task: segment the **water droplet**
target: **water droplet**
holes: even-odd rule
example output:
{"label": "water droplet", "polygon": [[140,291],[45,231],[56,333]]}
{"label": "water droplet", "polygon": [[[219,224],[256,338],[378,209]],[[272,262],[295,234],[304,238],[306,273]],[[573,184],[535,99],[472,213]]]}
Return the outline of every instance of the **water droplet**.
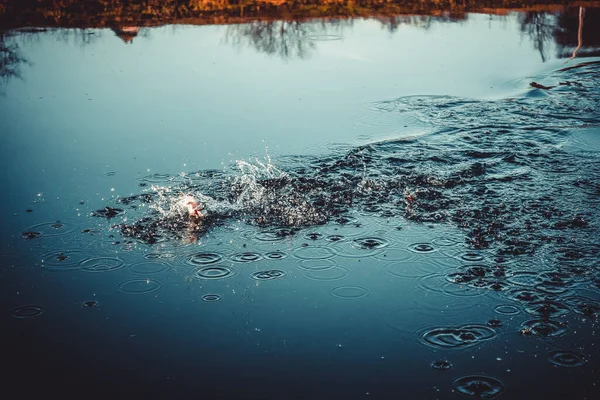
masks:
{"label": "water droplet", "polygon": [[148,253],[144,255],[144,259],[145,258],[149,260],[162,259],[168,259],[175,258],[176,255],[173,253]]}
{"label": "water droplet", "polygon": [[454,366],[447,360],[438,360],[436,361],[435,361],[431,364],[432,368],[439,370],[448,370]]}
{"label": "water droplet", "polygon": [[459,378],[452,383],[456,391],[462,394],[485,400],[494,398],[504,391],[504,387],[501,381],[487,376],[472,375]]}

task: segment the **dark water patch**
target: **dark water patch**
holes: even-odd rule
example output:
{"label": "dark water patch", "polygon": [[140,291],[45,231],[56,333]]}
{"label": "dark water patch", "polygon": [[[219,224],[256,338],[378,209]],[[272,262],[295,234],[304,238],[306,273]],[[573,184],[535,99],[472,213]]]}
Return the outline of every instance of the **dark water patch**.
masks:
{"label": "dark water patch", "polygon": [[518,307],[511,305],[499,305],[494,308],[495,312],[499,314],[506,315],[515,315],[520,313],[521,311]]}
{"label": "dark water patch", "polygon": [[431,365],[432,368],[438,370],[448,370],[452,368],[454,366],[453,365],[450,361],[446,360],[435,360]]}
{"label": "dark water patch", "polygon": [[86,234],[90,236],[95,236],[99,235],[103,233],[103,230],[99,228],[86,228],[82,230],[81,229],[81,233]]}
{"label": "dark water patch", "polygon": [[132,279],[116,284],[119,291],[126,294],[130,294],[134,295],[151,293],[159,290],[163,287],[162,283],[156,280],[150,279]]}
{"label": "dark water patch", "polygon": [[7,271],[20,267],[26,264],[25,260],[20,256],[16,254],[12,253],[4,253],[0,255],[0,272]]}
{"label": "dark water patch", "polygon": [[566,350],[555,350],[548,353],[549,362],[557,366],[571,368],[578,367],[582,366],[587,363],[587,360],[583,354],[574,351]]}
{"label": "dark water patch", "polygon": [[263,230],[255,234],[255,238],[260,241],[269,242],[274,242],[281,241],[294,235],[296,231],[292,229],[282,228],[276,228],[278,229]]}
{"label": "dark water patch", "polygon": [[238,253],[231,256],[230,257],[231,260],[238,263],[248,263],[257,261],[262,259],[263,257],[261,254],[253,252],[244,252],[242,253]]}
{"label": "dark water patch", "polygon": [[25,231],[21,233],[21,238],[30,240],[39,238],[43,236],[43,233],[34,231]]}
{"label": "dark water patch", "polygon": [[554,318],[566,315],[569,313],[569,308],[564,304],[558,301],[549,300],[549,299],[542,300],[528,303],[524,308],[527,313],[538,316],[546,319],[550,318]]}
{"label": "dark water patch", "polygon": [[266,270],[264,271],[259,271],[252,274],[251,277],[256,280],[271,280],[279,278],[281,278],[287,274],[283,271],[281,270]]}
{"label": "dark water patch", "polygon": [[86,259],[85,253],[79,250],[66,250],[62,251],[53,251],[46,253],[41,256],[41,266],[45,269],[55,271],[68,271],[77,270],[83,268],[82,262]]}
{"label": "dark water patch", "polygon": [[453,386],[456,391],[461,394],[483,400],[492,399],[498,396],[504,392],[504,386],[502,382],[497,379],[491,377],[480,375],[472,375],[466,376],[457,379],[453,382]]}
{"label": "dark water patch", "polygon": [[426,275],[419,278],[418,282],[418,286],[426,290],[444,294],[444,295],[456,297],[475,297],[487,294],[490,282],[483,280],[472,281],[469,285],[463,284],[457,284],[451,281],[449,281],[447,277],[439,274],[440,273],[431,273],[433,274]]}
{"label": "dark water patch", "polygon": [[488,340],[496,336],[496,332],[488,326],[482,325],[465,325],[465,326],[453,328],[436,328],[428,330],[421,335],[421,341],[429,346],[440,348],[461,348],[473,346],[485,340]]}
{"label": "dark water patch", "polygon": [[324,259],[333,258],[336,254],[332,249],[328,247],[314,246],[306,246],[300,247],[292,251],[292,255],[297,258],[303,260]]}
{"label": "dark water patch", "polygon": [[216,263],[222,260],[222,256],[216,253],[204,252],[197,252],[199,253],[194,253],[186,257],[186,263],[193,266],[203,265],[207,265]]}
{"label": "dark water patch", "polygon": [[337,298],[346,299],[358,299],[366,297],[370,295],[370,291],[368,288],[361,286],[340,286],[332,288],[328,292],[333,296]]}
{"label": "dark water patch", "polygon": [[222,300],[222,296],[218,294],[206,294],[202,296],[201,295],[201,300],[205,302],[216,302]]}
{"label": "dark water patch", "polygon": [[546,272],[539,274],[538,278],[541,282],[535,285],[536,289],[545,293],[552,294],[561,294],[567,292],[573,283],[571,275],[565,273],[559,272]]}
{"label": "dark water patch", "polygon": [[99,306],[99,302],[94,300],[90,300],[82,302],[82,307],[87,308],[94,308]]}
{"label": "dark water patch", "polygon": [[124,210],[120,208],[116,208],[107,206],[101,209],[96,210],[91,213],[91,216],[98,217],[107,218],[105,219],[110,219],[120,215],[124,213]]}
{"label": "dark water patch", "polygon": [[586,297],[580,296],[569,296],[564,299],[564,304],[566,304],[569,308],[571,310],[578,314],[589,317],[596,318],[600,316],[600,302]]}
{"label": "dark water patch", "polygon": [[552,320],[545,320],[540,319],[536,320],[530,320],[523,323],[520,330],[521,335],[526,336],[551,337],[557,337],[565,335],[568,331],[567,324],[565,323]]}
{"label": "dark water patch", "polygon": [[508,298],[517,301],[521,303],[528,304],[537,302],[541,301],[543,297],[540,293],[535,290],[527,289],[512,289],[507,294]]}
{"label": "dark water patch", "polygon": [[269,260],[279,260],[284,259],[288,257],[287,253],[280,251],[272,251],[264,254],[264,257]]}
{"label": "dark water patch", "polygon": [[317,281],[332,281],[343,280],[349,276],[350,272],[347,268],[340,266],[335,266],[325,269],[312,269],[305,272],[303,276],[309,279]]}
{"label": "dark water patch", "polygon": [[109,272],[120,269],[124,266],[124,262],[122,259],[114,257],[96,257],[86,259],[81,262],[81,268],[86,271],[91,272]]}
{"label": "dark water patch", "polygon": [[149,262],[143,261],[145,262],[140,262],[133,264],[128,267],[130,271],[136,274],[144,275],[148,275],[161,273],[170,270],[170,265],[162,262]]}
{"label": "dark water patch", "polygon": [[43,307],[35,305],[24,305],[13,309],[12,313],[12,317],[18,319],[28,319],[37,317],[43,314],[46,311]]}
{"label": "dark water patch", "polygon": [[234,271],[227,267],[223,266],[208,266],[210,267],[205,267],[198,269],[193,272],[193,276],[200,279],[222,279],[230,277],[234,275]]}

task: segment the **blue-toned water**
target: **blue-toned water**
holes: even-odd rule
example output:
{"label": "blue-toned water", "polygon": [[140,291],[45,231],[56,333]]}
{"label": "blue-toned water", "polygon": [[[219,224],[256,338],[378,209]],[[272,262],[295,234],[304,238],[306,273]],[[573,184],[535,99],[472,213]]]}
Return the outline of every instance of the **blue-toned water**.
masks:
{"label": "blue-toned water", "polygon": [[[433,17],[426,28],[413,21],[392,32],[375,19],[301,23],[294,33],[295,52],[257,40],[255,25],[145,27],[128,45],[108,30],[13,31],[6,39],[21,51],[20,77],[3,82],[0,109],[2,188],[0,268],[0,298],[6,386],[25,399],[40,387],[69,397],[129,396],[264,399],[464,399],[596,398],[600,393],[596,333],[600,308],[599,233],[600,173],[600,58],[564,58],[572,50],[545,37],[543,50],[523,32],[523,14],[500,16],[471,14],[459,23]],[[190,201],[202,202],[201,218],[188,215]],[[547,23],[558,23],[560,16],[548,14]]]}

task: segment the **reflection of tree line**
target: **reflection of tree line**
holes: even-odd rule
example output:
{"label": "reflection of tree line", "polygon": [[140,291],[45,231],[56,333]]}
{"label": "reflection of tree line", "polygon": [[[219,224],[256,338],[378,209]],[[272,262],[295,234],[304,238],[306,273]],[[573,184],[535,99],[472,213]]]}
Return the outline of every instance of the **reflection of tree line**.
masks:
{"label": "reflection of tree line", "polygon": [[[384,17],[402,15],[427,15],[432,16],[449,15],[453,18],[462,19],[467,12],[500,13],[509,9],[531,10],[552,9],[558,10],[566,2],[559,0],[0,0],[0,29],[7,29],[31,26],[42,27],[69,27],[88,28],[111,27],[116,25],[139,26],[152,26],[177,23],[208,24],[241,23],[256,20],[297,20],[317,18]],[[599,1],[567,2],[589,7]]]}
{"label": "reflection of tree line", "polygon": [[[39,27],[86,28],[110,27],[124,42],[129,42],[140,33],[140,27],[174,23],[201,24],[232,24],[227,28],[225,42],[240,46],[250,46],[265,53],[282,57],[307,57],[316,47],[315,39],[332,33],[339,34],[343,28],[353,25],[351,17],[368,17],[377,20],[391,32],[395,32],[403,24],[427,29],[436,23],[467,20],[467,12],[476,11],[502,15],[516,9],[529,9],[520,14],[521,31],[530,37],[544,61],[547,56],[546,43],[555,39],[559,57],[569,57],[575,48],[584,43],[579,55],[600,55],[600,9],[587,8],[584,25],[580,7],[564,7],[552,4],[555,0],[520,1],[502,0],[296,0],[99,0],[0,0],[0,81],[20,76],[20,67],[25,62],[13,37],[15,28],[33,31]],[[600,6],[600,2],[580,2],[587,6],[593,5]],[[84,32],[82,44],[90,39]],[[55,34],[62,31],[50,30]]]}

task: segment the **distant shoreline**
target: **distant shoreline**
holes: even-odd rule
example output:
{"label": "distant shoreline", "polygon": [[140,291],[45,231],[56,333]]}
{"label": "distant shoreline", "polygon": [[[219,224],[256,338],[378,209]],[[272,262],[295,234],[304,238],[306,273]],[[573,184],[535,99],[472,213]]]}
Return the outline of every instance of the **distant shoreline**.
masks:
{"label": "distant shoreline", "polygon": [[399,16],[419,15],[445,17],[458,20],[465,19],[467,13],[480,13],[502,15],[512,12],[559,12],[568,7],[600,7],[600,1],[510,0],[364,0],[263,0],[257,1],[241,0],[127,0],[108,2],[101,0],[0,0],[0,30],[27,28],[113,28],[132,26],[147,27],[170,24],[206,25],[237,24],[260,20],[294,20],[368,18],[384,19]]}

